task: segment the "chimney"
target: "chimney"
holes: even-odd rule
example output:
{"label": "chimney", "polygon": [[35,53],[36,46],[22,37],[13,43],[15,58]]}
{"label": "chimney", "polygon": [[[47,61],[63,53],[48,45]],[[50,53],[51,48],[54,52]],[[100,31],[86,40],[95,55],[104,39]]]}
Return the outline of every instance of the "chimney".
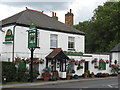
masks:
{"label": "chimney", "polygon": [[52,12],[52,17],[54,17],[54,12]]}
{"label": "chimney", "polygon": [[55,14],[53,11],[52,13],[52,18],[56,19],[57,21],[58,19],[57,15],[56,17],[56,11]]}
{"label": "chimney", "polygon": [[74,23],[73,19],[73,15],[74,16],[72,12],[72,9],[69,10],[71,11],[66,14],[65,15],[65,24],[70,25],[68,26],[73,26],[73,21]]}

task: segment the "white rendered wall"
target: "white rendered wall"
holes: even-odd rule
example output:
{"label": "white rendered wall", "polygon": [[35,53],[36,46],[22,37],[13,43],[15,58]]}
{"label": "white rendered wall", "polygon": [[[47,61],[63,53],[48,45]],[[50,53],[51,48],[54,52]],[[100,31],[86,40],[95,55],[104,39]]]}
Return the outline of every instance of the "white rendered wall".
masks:
{"label": "white rendered wall", "polygon": [[4,41],[5,43],[5,36],[8,29],[11,29],[13,34],[13,26],[8,26],[10,27],[2,28],[3,32],[4,30],[5,32],[2,36],[2,42],[1,40],[2,47],[1,45],[2,49],[1,59],[5,61],[8,61],[9,58],[12,62],[12,50],[13,44],[3,44]]}
{"label": "white rendered wall", "polygon": [[114,61],[117,60],[120,66],[120,52],[112,52],[112,64],[114,64]]}
{"label": "white rendered wall", "polygon": [[86,55],[92,55],[91,61],[90,59],[90,58],[85,57],[86,62],[87,61],[90,61],[89,64],[89,68],[90,72],[94,72],[94,74],[101,73],[99,72],[103,73],[107,73],[111,74],[111,67],[110,69],[109,64],[106,64],[106,70],[101,70],[94,68],[94,64],[95,66],[94,62],[93,64],[90,62],[95,58],[97,58],[98,59],[97,66],[99,65],[99,60],[101,59],[106,60],[110,60],[110,56],[109,55],[95,54],[83,54]]}
{"label": "white rendered wall", "polygon": [[0,62],[2,59],[2,50],[3,38],[4,32],[0,31]]}
{"label": "white rendered wall", "polygon": [[[58,32],[49,31],[43,30],[39,30],[40,35],[39,36],[40,40],[39,41],[40,49],[36,49],[34,52],[34,58],[45,58],[45,56],[46,56],[54,49],[50,49],[50,34],[54,34],[58,35],[58,48],[62,48],[63,51],[68,51],[68,36],[76,37],[75,38],[75,50],[78,52],[83,52],[84,54],[84,36],[80,35],[70,34]],[[28,34],[26,30],[30,29],[28,28],[17,26],[16,26],[15,31],[15,50],[14,48],[15,53],[15,57],[21,57],[25,58],[30,57],[30,52],[28,48]],[[3,51],[1,52],[7,52],[12,53],[12,44],[8,45],[8,44],[4,45],[3,46]],[[11,26],[9,27],[3,28],[3,30],[7,31],[9,29],[13,30],[13,26]],[[7,57],[3,55],[4,59],[4,60],[8,59],[6,58],[10,56],[7,54],[8,55]],[[11,54],[10,55],[11,57]]]}

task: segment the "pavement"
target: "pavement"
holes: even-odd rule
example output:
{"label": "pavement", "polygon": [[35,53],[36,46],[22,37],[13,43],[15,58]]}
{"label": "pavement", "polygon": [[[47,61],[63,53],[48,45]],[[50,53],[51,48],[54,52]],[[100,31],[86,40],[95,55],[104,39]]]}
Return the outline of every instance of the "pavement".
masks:
{"label": "pavement", "polygon": [[59,84],[64,83],[77,82],[82,82],[87,81],[91,80],[89,81],[94,80],[98,80],[102,79],[100,80],[104,79],[108,79],[112,78],[110,79],[115,78],[119,78],[117,77],[106,77],[104,78],[81,78],[77,79],[65,80],[49,81],[45,81],[39,80],[40,81],[29,83],[31,82],[27,83],[18,84],[8,85],[3,85],[0,87],[5,88],[23,88],[27,86],[31,87],[36,86],[50,85]]}

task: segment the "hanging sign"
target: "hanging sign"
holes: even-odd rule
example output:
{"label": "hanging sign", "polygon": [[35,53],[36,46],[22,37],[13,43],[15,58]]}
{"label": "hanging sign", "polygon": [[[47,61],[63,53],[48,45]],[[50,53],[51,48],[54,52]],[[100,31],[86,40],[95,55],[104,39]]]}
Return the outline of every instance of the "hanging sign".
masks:
{"label": "hanging sign", "polygon": [[13,38],[12,30],[10,29],[8,29],[6,33],[5,40],[6,41],[13,41],[14,37]]}
{"label": "hanging sign", "polygon": [[71,56],[83,56],[83,53],[81,52],[70,52],[64,51],[65,54]]}
{"label": "hanging sign", "polygon": [[30,26],[28,33],[28,48],[36,48],[37,46],[37,34],[36,25],[32,23]]}

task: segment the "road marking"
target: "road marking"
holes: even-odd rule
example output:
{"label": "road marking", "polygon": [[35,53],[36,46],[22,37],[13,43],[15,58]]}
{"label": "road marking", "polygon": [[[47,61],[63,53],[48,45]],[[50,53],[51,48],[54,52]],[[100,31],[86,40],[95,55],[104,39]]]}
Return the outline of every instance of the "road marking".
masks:
{"label": "road marking", "polygon": [[110,86],[109,84],[108,87],[112,88],[111,84]]}

